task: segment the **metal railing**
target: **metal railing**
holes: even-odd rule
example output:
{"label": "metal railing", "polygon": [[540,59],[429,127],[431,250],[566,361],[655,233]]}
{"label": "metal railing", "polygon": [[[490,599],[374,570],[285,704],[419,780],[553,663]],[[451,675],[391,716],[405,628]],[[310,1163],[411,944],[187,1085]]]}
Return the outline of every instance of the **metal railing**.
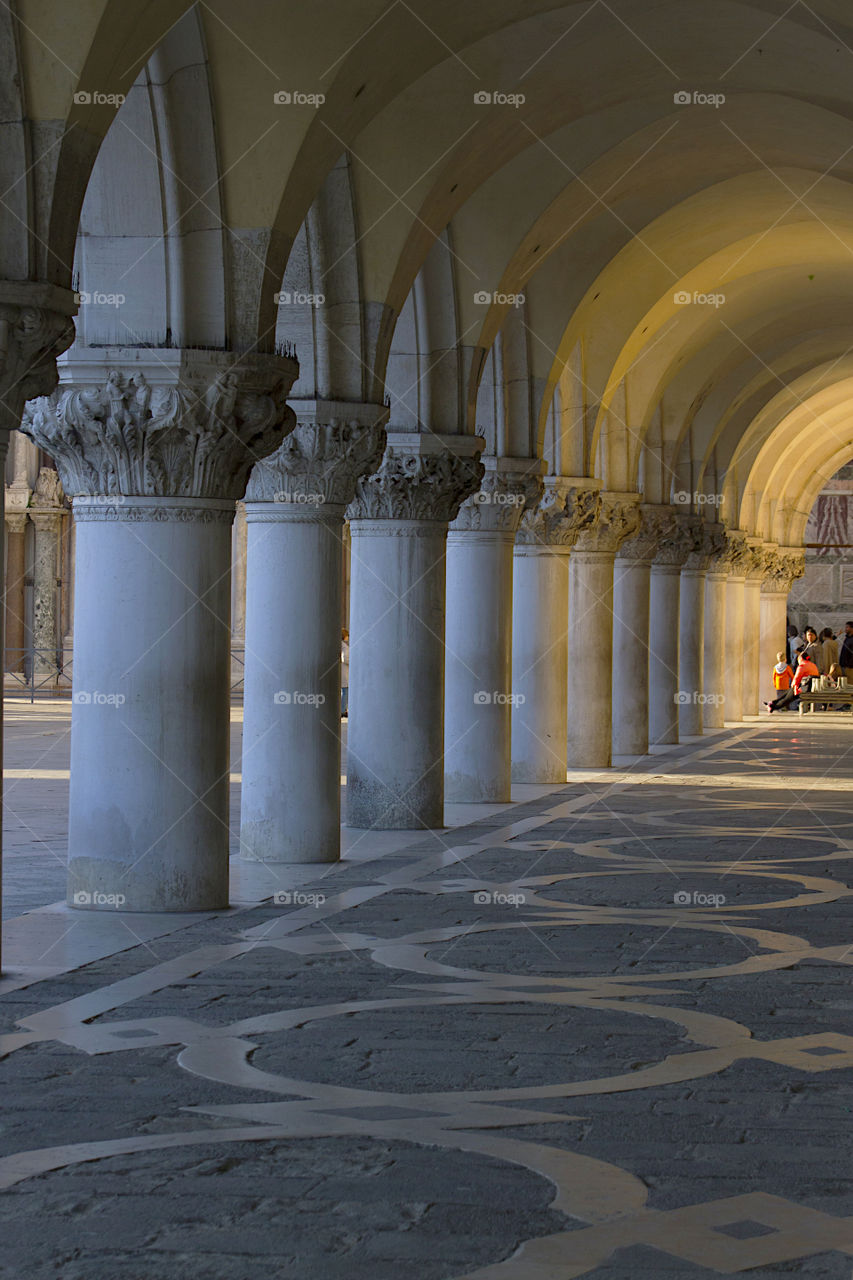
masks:
{"label": "metal railing", "polygon": [[71,649],[48,649],[32,647],[18,649],[6,647],[5,654],[4,691],[7,696],[19,693],[34,702],[36,698],[71,698],[73,655]]}
{"label": "metal railing", "polygon": [[239,703],[243,701],[245,665],[245,648],[231,649],[230,658],[230,690],[232,702]]}
{"label": "metal railing", "polygon": [[[24,696],[34,703],[36,699],[70,699],[72,691],[73,652],[70,648],[57,650],[31,647],[17,649],[6,647],[5,653],[4,690],[6,696]],[[244,687],[245,649],[239,648],[230,651],[230,694],[232,702],[242,703]]]}

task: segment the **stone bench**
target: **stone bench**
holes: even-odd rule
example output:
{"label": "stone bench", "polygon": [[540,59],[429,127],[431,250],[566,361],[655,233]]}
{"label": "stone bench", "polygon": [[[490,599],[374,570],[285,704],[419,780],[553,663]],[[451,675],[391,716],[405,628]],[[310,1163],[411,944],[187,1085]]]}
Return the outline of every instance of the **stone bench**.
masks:
{"label": "stone bench", "polygon": [[799,697],[799,715],[803,714],[807,705],[813,709],[818,704],[836,705],[834,704],[853,705],[853,688],[842,689],[822,689],[806,692],[800,692]]}

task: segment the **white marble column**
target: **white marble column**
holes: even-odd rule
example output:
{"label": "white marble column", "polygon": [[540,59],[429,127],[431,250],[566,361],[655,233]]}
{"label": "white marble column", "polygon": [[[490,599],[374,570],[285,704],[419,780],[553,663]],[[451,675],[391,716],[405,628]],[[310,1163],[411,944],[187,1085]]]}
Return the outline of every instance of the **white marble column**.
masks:
{"label": "white marble column", "polygon": [[706,575],[705,584],[703,692],[703,728],[718,729],[723,727],[726,718],[725,703],[724,674],[726,627],[726,587],[728,576],[724,562],[717,556]]}
{"label": "white marble column", "polygon": [[649,662],[649,746],[674,744],[678,742],[678,691],[680,574],[680,565],[655,563],[651,567],[650,588]]}
{"label": "white marble column", "polygon": [[640,504],[638,508],[641,520],[640,528],[620,546],[614,569],[613,644],[613,719],[612,750],[614,755],[645,755],[648,749],[649,737],[649,648],[650,570],[660,532],[658,508],[653,504]]}
{"label": "white marble column", "polygon": [[541,489],[541,463],[535,459],[487,457],[483,459],[486,470],[480,490],[463,503],[448,532],[445,697],[445,801],[462,803],[509,802],[511,782],[511,710],[518,693],[512,687],[513,543],[525,506],[537,503]]}
{"label": "white marble column", "polygon": [[694,568],[682,568],[681,573],[679,615],[679,677],[678,728],[679,740],[691,736],[701,736],[703,730],[704,686],[703,670],[704,642],[705,571]]}
{"label": "white marble column", "polygon": [[[29,398],[50,393],[57,381],[56,358],[73,344],[75,333],[71,316],[76,309],[72,292],[45,283],[0,280],[0,473],[4,476],[10,436],[20,425],[25,403]],[[4,515],[5,489],[5,484],[0,489],[0,516]],[[5,549],[0,544],[0,570],[5,566]],[[2,682],[0,682],[0,735],[2,735]],[[0,519],[0,538],[5,538],[5,519]],[[2,857],[0,853],[0,876],[2,872]],[[5,573],[3,583],[5,599]]]}
{"label": "white marble column", "polygon": [[248,533],[245,503],[241,501],[236,504],[235,518],[232,530],[231,642],[231,688],[238,688],[243,685],[245,673],[246,586]]}
{"label": "white marble column", "polygon": [[76,534],[70,508],[65,510],[60,546],[60,576],[61,580],[60,601],[60,642],[63,671],[66,683],[70,682],[70,665],[73,659],[74,568]]}
{"label": "white marble column", "polygon": [[[55,457],[66,491],[74,497],[77,554],[69,823],[69,905],[91,910],[182,911],[219,909],[228,903],[229,686],[231,522],[253,461],[272,451],[295,420],[284,399],[297,372],[296,362],[285,357],[170,350],[151,360],[145,352],[82,352],[63,369],[63,389],[28,407],[25,431]],[[116,373],[110,358],[121,357],[126,373]],[[97,492],[98,477],[108,493]]]}
{"label": "white marble column", "polygon": [[512,782],[544,784],[561,783],[566,781],[569,554],[580,531],[594,522],[601,502],[596,489],[582,487],[562,477],[547,477],[544,481],[544,493],[536,507],[524,513],[516,538],[513,558],[512,709],[511,733]]}
{"label": "white marble column", "polygon": [[580,533],[570,559],[567,759],[569,767],[606,768],[610,766],[612,749],[612,688],[614,559],[621,543],[639,528],[638,494],[603,492],[598,517],[594,525]]}
{"label": "white marble column", "polygon": [[759,624],[759,708],[763,711],[763,704],[778,695],[773,684],[772,670],[776,663],[778,651],[787,654],[787,612],[788,598],[794,580],[803,574],[805,566],[804,552],[789,548],[774,548],[769,551],[766,562],[766,575],[761,586]]}
{"label": "white marble column", "polygon": [[743,717],[759,715],[760,657],[760,596],[766,558],[763,548],[755,547],[753,551],[751,562],[744,586],[744,603],[743,696],[742,711]]}
{"label": "white marble column", "polygon": [[704,671],[706,575],[715,557],[725,546],[725,535],[722,526],[703,522],[697,530],[697,538],[681,572],[679,619],[679,738],[701,736],[706,719],[707,700]]}
{"label": "white marble column", "polygon": [[431,828],[443,826],[444,786],[445,561],[447,529],[465,498],[478,489],[485,470],[477,458],[483,443],[477,438],[391,432],[380,470],[358,482],[356,496],[348,511],[351,532],[350,679],[347,757],[347,824],[352,827],[386,829]]}
{"label": "white marble column", "polygon": [[299,405],[300,422],[274,455],[255,465],[247,490],[246,509],[248,523],[246,645],[240,843],[242,856],[270,863],[331,862],[340,857],[340,672],[343,565],[341,550],[346,505],[352,500],[358,478],[378,468],[385,445],[383,422],[389,412],[383,406],[319,402]]}
{"label": "white marble column", "polygon": [[745,577],[737,573],[729,574],[726,585],[726,622],[724,671],[725,717],[726,721],[740,721],[743,715],[744,659],[744,624],[745,618],[744,599]]}
{"label": "white marble column", "polygon": [[666,527],[662,529],[651,570],[650,584],[649,658],[649,746],[678,744],[679,739],[679,709],[682,691],[679,682],[680,600],[681,568],[695,545],[698,519],[681,513],[671,508],[665,508]]}

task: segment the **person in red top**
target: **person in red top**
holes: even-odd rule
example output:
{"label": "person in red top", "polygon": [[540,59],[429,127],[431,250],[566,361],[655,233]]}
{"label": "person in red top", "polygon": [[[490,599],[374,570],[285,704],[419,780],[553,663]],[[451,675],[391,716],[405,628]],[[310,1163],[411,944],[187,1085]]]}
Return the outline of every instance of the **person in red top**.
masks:
{"label": "person in red top", "polygon": [[[816,664],[804,649],[799,653],[797,669],[794,675],[792,687],[782,690],[777,698],[765,704],[769,713],[786,708],[791,705],[799,694],[804,682],[818,677],[819,672]],[[774,667],[774,676],[778,669]],[[811,686],[807,683],[806,690]]]}

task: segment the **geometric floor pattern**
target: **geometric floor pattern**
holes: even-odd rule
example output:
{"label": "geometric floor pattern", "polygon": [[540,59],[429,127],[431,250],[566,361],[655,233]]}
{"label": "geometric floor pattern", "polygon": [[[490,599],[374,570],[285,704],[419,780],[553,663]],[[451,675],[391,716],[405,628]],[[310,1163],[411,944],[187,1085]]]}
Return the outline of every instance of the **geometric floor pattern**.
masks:
{"label": "geometric floor pattern", "polygon": [[255,906],[200,919],[174,932],[0,996],[3,1107],[0,1131],[0,1276],[67,1280],[248,1280],[248,1276],[444,1280],[616,1280],[733,1275],[850,1278],[853,1273],[853,783],[849,780],[853,726],[775,719],[606,774],[577,774],[565,788],[448,833],[428,833],[398,854],[341,863],[307,884]]}

